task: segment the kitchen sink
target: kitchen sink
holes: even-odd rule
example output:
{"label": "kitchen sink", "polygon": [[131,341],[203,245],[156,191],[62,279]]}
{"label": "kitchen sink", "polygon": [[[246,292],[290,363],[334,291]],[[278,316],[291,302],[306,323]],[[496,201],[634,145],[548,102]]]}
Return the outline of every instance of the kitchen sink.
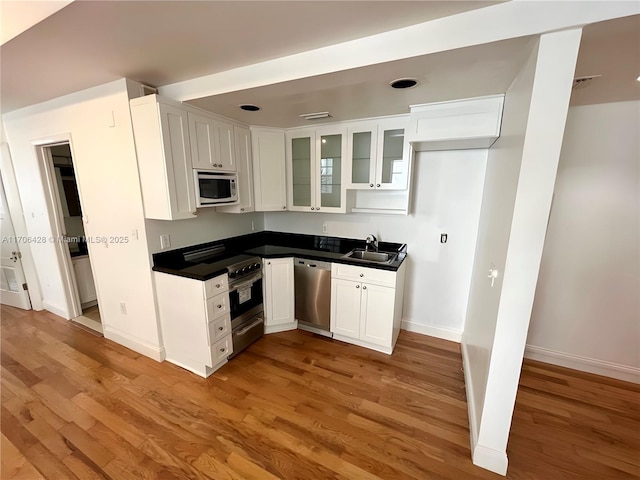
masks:
{"label": "kitchen sink", "polygon": [[397,254],[393,253],[381,252],[374,252],[361,249],[355,249],[343,256],[343,258],[353,259],[358,260],[375,263],[389,263],[393,262],[397,258]]}

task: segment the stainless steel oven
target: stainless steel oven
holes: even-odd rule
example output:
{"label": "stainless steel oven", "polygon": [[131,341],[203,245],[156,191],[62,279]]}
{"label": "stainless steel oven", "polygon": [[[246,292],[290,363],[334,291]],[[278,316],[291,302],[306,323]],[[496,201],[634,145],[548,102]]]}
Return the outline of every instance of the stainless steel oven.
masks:
{"label": "stainless steel oven", "polygon": [[229,297],[232,331],[233,353],[229,358],[234,357],[264,334],[263,298],[261,262],[260,258],[254,257],[235,264],[228,267],[229,281]]}

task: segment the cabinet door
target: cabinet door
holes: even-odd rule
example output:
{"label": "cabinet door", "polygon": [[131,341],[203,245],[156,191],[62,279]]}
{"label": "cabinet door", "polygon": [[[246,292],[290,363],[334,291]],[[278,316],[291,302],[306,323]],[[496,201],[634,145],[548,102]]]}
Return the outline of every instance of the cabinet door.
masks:
{"label": "cabinet door", "polygon": [[375,181],[375,187],[378,189],[386,189],[403,190],[407,188],[408,173],[411,148],[405,141],[405,134],[408,124],[408,119],[405,118],[401,119],[394,119],[380,122],[378,133],[378,142],[377,163]]}
{"label": "cabinet door", "polygon": [[376,165],[377,131],[378,126],[376,122],[367,122],[349,127],[348,132],[348,141],[347,150],[348,154],[346,171],[348,176],[346,182],[349,189],[372,189],[375,187]]}
{"label": "cabinet door", "polygon": [[[165,157],[166,179],[166,187],[169,194],[170,218],[163,218],[162,216],[148,215],[152,208],[153,199],[149,198],[145,200],[145,213],[148,218],[155,218],[172,220],[186,218],[192,218],[196,211],[192,167],[189,144],[187,113],[178,108],[160,103],[158,107],[162,132],[162,140]],[[154,187],[158,192],[162,191],[161,184]]]}
{"label": "cabinet door", "polygon": [[340,279],[332,278],[331,291],[331,332],[337,334],[356,339],[360,337],[361,299],[361,283],[355,282]]}
{"label": "cabinet door", "polygon": [[340,131],[332,131],[318,130],[316,171],[317,175],[314,180],[316,185],[316,193],[315,211],[342,212],[346,212],[346,203],[344,198],[346,190],[343,180],[343,162],[345,158],[346,146],[345,137],[346,132]]}
{"label": "cabinet door", "polygon": [[196,169],[204,169],[220,171],[236,171],[235,146],[235,140],[233,130],[233,125],[213,119],[213,118],[188,112],[189,126],[189,134],[191,146],[192,166]]}
{"label": "cabinet door", "polygon": [[260,129],[251,129],[254,180],[255,206],[255,211],[281,211],[286,210],[286,186],[285,163],[285,135],[284,130]]}
{"label": "cabinet door", "polygon": [[266,261],[265,270],[265,326],[266,328],[293,322],[295,321],[294,314],[294,281],[293,258],[284,258],[282,259],[271,259]]}
{"label": "cabinet door", "polygon": [[217,207],[216,211],[227,213],[245,213],[254,211],[254,200],[253,175],[251,138],[249,130],[242,127],[234,126],[235,147],[237,163],[238,181],[238,204],[230,206],[221,207]]}
{"label": "cabinet door", "polygon": [[188,113],[189,127],[189,134],[191,146],[192,167],[196,169],[207,169],[211,170],[218,169],[218,156],[216,147],[215,130],[215,125],[213,119],[190,112]]}
{"label": "cabinet door", "polygon": [[298,131],[287,135],[287,163],[288,187],[288,209],[294,211],[315,211],[316,207],[315,194],[316,181],[315,160],[315,132],[310,130]]}
{"label": "cabinet door", "polygon": [[359,334],[361,340],[378,345],[386,347],[391,347],[392,343],[392,338],[394,314],[395,289],[371,284],[362,284],[361,317],[361,321]]}
{"label": "cabinet door", "polygon": [[224,171],[237,171],[236,156],[234,126],[231,124],[215,120],[214,123],[215,128],[216,150],[218,169]]}

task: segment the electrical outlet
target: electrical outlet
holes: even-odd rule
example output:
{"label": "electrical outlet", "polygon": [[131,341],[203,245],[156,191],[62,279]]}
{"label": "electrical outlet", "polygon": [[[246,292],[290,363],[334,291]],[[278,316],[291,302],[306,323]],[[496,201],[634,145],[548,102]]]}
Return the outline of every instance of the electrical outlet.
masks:
{"label": "electrical outlet", "polygon": [[251,226],[251,231],[255,231],[255,227],[254,222],[252,219]]}
{"label": "electrical outlet", "polygon": [[169,234],[162,234],[160,237],[160,243],[161,249],[165,249],[170,248],[171,245],[170,236]]}
{"label": "electrical outlet", "polygon": [[120,313],[124,315],[128,314],[127,313],[126,302],[120,302]]}
{"label": "electrical outlet", "polygon": [[448,238],[448,235],[446,233],[442,233],[440,237],[440,243],[446,243]]}
{"label": "electrical outlet", "polygon": [[322,226],[322,231],[323,233],[327,233],[328,230],[327,225],[325,222]]}

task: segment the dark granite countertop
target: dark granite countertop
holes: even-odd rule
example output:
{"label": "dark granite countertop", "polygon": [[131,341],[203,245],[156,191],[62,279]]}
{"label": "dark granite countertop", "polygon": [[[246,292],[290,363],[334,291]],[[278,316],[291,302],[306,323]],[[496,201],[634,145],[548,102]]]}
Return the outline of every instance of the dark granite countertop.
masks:
{"label": "dark granite countertop", "polygon": [[[397,270],[405,259],[407,248],[406,244],[379,242],[379,251],[399,253],[395,261],[389,264],[381,264],[344,258],[342,256],[355,248],[365,248],[365,240],[265,231],[158,253],[153,255],[153,270],[200,280],[207,280],[226,272],[226,266],[234,261],[232,257],[240,255],[253,255],[263,258],[274,258],[297,257],[313,260],[341,263],[393,271]],[[186,261],[183,254],[220,245],[224,246],[224,254],[210,262],[205,261],[193,262]]]}

